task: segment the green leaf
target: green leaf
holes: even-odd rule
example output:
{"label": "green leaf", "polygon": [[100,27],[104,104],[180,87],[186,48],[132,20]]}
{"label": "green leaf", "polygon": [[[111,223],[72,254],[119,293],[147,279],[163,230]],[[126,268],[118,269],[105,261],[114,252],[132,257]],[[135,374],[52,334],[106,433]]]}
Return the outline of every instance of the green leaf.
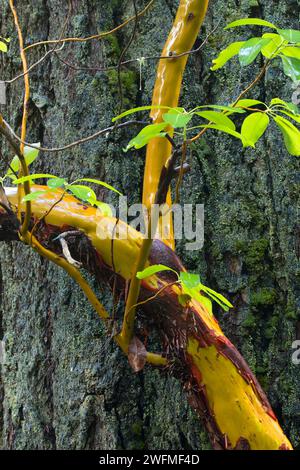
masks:
{"label": "green leaf", "polygon": [[275,98],[271,100],[270,105],[271,107],[280,105],[281,106],[295,114],[299,114],[299,110],[296,104],[290,102],[286,102],[283,100],[279,98]]}
{"label": "green leaf", "polygon": [[90,197],[87,198],[89,199],[82,199],[87,202],[92,206],[94,206],[97,201],[96,194],[93,192]]}
{"label": "green leaf", "polygon": [[7,50],[7,46],[4,42],[0,41],[0,51],[4,52],[6,53],[8,49]]}
{"label": "green leaf", "polygon": [[228,311],[228,309],[233,307],[233,305],[221,294],[201,284],[200,286],[200,290],[204,292],[208,295],[224,309],[222,310]]}
{"label": "green leaf", "polygon": [[219,56],[211,62],[214,64],[211,68],[212,72],[219,69],[225,65],[231,58],[238,54],[245,41],[241,41],[243,42],[237,42],[230,44],[227,48],[220,52]]}
{"label": "green leaf", "polygon": [[296,43],[300,42],[300,32],[299,30],[287,29],[286,30],[278,29],[278,33],[286,40],[290,43]]}
{"label": "green leaf", "polygon": [[[196,300],[196,301],[205,306],[210,314],[211,316],[212,314],[212,303],[209,298],[206,297],[199,293],[199,289],[202,284],[201,283],[196,286],[197,287],[189,288],[185,286],[187,285],[183,284],[182,285],[183,293],[178,296],[179,303],[185,307],[188,302],[192,299]],[[184,299],[186,302],[186,304],[184,304]]]}
{"label": "green leaf", "polygon": [[231,23],[224,28],[225,30],[231,28],[248,25],[256,25],[263,26],[274,29],[277,29],[277,27],[273,24],[267,21],[257,18],[245,18],[243,19],[237,20]]}
{"label": "green leaf", "polygon": [[33,174],[31,175],[26,176],[13,180],[14,185],[15,184],[22,184],[27,181],[32,181],[36,179],[47,178],[57,178],[56,176],[49,174]]}
{"label": "green leaf", "polygon": [[245,110],[244,110],[240,108],[231,106],[215,105],[202,105],[193,109],[191,112],[195,112],[198,109],[208,108],[221,110],[230,113],[245,113]]}
{"label": "green leaf", "polygon": [[81,200],[86,201],[84,202],[96,201],[97,199],[95,192],[90,188],[86,186],[82,185],[68,185],[68,190],[73,193],[74,196]]}
{"label": "green leaf", "polygon": [[[24,149],[24,157],[26,162],[28,166],[37,158],[39,153],[39,149],[36,149],[31,147],[25,146]],[[10,167],[7,173],[9,175],[13,173],[12,170],[16,172],[18,172],[20,163],[19,159],[17,155],[15,155],[10,164]],[[33,145],[37,147],[40,147],[40,142],[32,144]]]}
{"label": "green leaf", "polygon": [[276,57],[280,52],[281,48],[279,47],[286,43],[280,35],[272,33],[267,33],[262,36],[262,38],[269,38],[270,40],[268,44],[266,46],[262,47],[261,52],[263,56],[269,59],[272,58]]}
{"label": "green leaf", "polygon": [[112,211],[109,205],[101,201],[96,200],[94,203],[101,211],[103,215],[103,216],[112,217]]}
{"label": "green leaf", "polygon": [[212,315],[212,304],[211,300],[207,297],[199,293],[200,286],[203,284],[199,284],[197,287],[190,289],[185,289],[187,290],[185,291],[190,293],[186,295],[190,295],[190,297],[206,307],[211,315]]}
{"label": "green leaf", "polygon": [[31,201],[36,200],[39,196],[48,192],[49,191],[34,191],[29,194],[24,196],[22,199],[23,202]]}
{"label": "green leaf", "polygon": [[300,132],[291,122],[284,118],[280,116],[276,116],[274,119],[276,123],[283,135],[286,148],[289,153],[294,156],[300,156]]}
{"label": "green leaf", "polygon": [[290,47],[286,47],[281,50],[280,53],[288,57],[291,57],[300,60],[300,47],[294,47],[288,46]]}
{"label": "green leaf", "polygon": [[58,177],[50,179],[47,182],[47,186],[51,189],[55,189],[60,187],[64,187],[67,183],[66,179]]}
{"label": "green leaf", "polygon": [[175,273],[177,275],[176,271],[171,268],[166,266],[162,264],[156,264],[158,265],[153,265],[146,268],[142,271],[138,272],[137,273],[136,277],[141,280],[146,278],[149,277],[150,277],[159,272],[166,271],[171,271]]}
{"label": "green leaf", "polygon": [[189,113],[183,112],[181,112],[175,109],[171,109],[168,113],[162,115],[164,122],[165,122],[172,126],[174,129],[178,128],[182,128],[186,127],[190,120],[192,119],[193,115]]}
{"label": "green leaf", "polygon": [[300,60],[290,57],[283,56],[281,57],[283,64],[283,69],[285,74],[293,80],[293,82],[297,82],[300,78]]}
{"label": "green leaf", "polygon": [[[205,305],[209,312],[212,313],[211,301],[206,297],[202,295],[199,291],[203,292],[209,296],[216,302],[226,311],[233,306],[224,296],[205,286],[200,282],[200,278],[198,274],[193,274],[185,272],[180,272],[179,279],[181,281],[183,294],[180,294],[180,296],[188,296],[192,298]],[[178,298],[179,302],[186,300],[187,299],[182,299]]]}
{"label": "green leaf", "polygon": [[204,125],[198,127],[203,127],[218,130],[225,133],[229,134],[241,140],[242,140],[242,138],[241,134],[225,126],[219,125]]}
{"label": "green leaf", "polygon": [[298,115],[300,114],[299,109],[297,105],[291,102],[286,103],[288,104],[288,107],[292,113]]}
{"label": "green leaf", "polygon": [[164,134],[161,134],[161,131],[165,129],[168,125],[166,122],[162,122],[164,123],[155,124],[151,124],[145,127],[140,131],[138,135],[131,139],[127,146],[124,150],[126,152],[131,148],[133,147],[137,149],[141,148],[147,144],[152,138],[159,137],[164,137]]}
{"label": "green leaf", "polygon": [[241,66],[246,66],[252,63],[256,58],[260,52],[262,48],[268,44],[271,40],[272,39],[264,38],[252,38],[245,42],[245,43],[239,52],[239,59]]}
{"label": "green leaf", "polygon": [[201,112],[196,112],[195,114],[211,122],[225,126],[233,130],[235,130],[235,125],[232,120],[227,117],[226,115],[219,112],[213,111],[203,111]]}
{"label": "green leaf", "polygon": [[250,107],[258,105],[262,105],[266,106],[265,103],[262,102],[258,100],[250,99],[241,99],[243,100],[239,100],[236,104],[236,106],[241,107],[249,108]]}
{"label": "green leaf", "polygon": [[282,110],[279,110],[277,111],[286,115],[295,121],[295,122],[300,123],[300,114],[296,114],[292,113]]}
{"label": "green leaf", "polygon": [[179,294],[178,296],[178,300],[181,306],[182,305],[183,307],[187,307],[191,300],[191,296],[188,294]]}
{"label": "green leaf", "polygon": [[211,300],[207,297],[204,296],[197,292],[194,292],[194,289],[192,290],[193,294],[193,298],[202,304],[206,307],[210,314],[211,316],[212,314],[212,304]]}
{"label": "green leaf", "polygon": [[75,181],[78,182],[88,182],[96,184],[104,187],[119,194],[120,195],[122,195],[122,193],[117,190],[117,189],[105,182],[98,180],[90,178],[81,178]]}
{"label": "green leaf", "polygon": [[250,146],[255,147],[256,142],[260,139],[266,130],[269,124],[269,116],[265,113],[256,112],[249,115],[244,121],[242,125],[241,132],[243,144],[244,147]]}
{"label": "green leaf", "polygon": [[286,103],[288,104],[288,108],[293,114],[298,115],[300,114],[299,109],[297,105],[291,102]]}
{"label": "green leaf", "polygon": [[114,122],[122,118],[140,111],[143,111],[155,109],[172,109],[172,108],[168,106],[158,105],[153,106],[149,105],[145,106],[143,106],[130,109],[120,114],[112,119],[112,122]]}
{"label": "green leaf", "polygon": [[20,161],[17,155],[15,155],[12,160],[10,164],[10,168],[8,169],[7,174],[8,176],[12,174],[13,174],[13,169],[16,173],[19,169],[19,167]]}
{"label": "green leaf", "polygon": [[179,279],[184,286],[185,287],[188,289],[191,289],[198,286],[200,282],[200,278],[198,274],[195,274],[187,272],[180,272]]}
{"label": "green leaf", "polygon": [[40,142],[39,142],[31,144],[38,148],[35,148],[27,146],[24,147],[24,156],[28,164],[33,162],[37,157],[39,153]]}

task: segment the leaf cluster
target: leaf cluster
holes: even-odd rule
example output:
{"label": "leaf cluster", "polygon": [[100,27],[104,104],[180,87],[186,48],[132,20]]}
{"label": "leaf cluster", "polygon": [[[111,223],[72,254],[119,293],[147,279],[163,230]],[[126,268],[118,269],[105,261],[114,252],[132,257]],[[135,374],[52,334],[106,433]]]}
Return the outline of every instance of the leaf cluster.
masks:
{"label": "leaf cluster", "polygon": [[[36,180],[47,178],[47,189],[31,192],[23,197],[23,202],[36,200],[42,195],[44,195],[54,190],[61,189],[72,194],[81,201],[86,202],[93,206],[100,208],[104,215],[112,216],[110,206],[98,200],[94,190],[90,187],[82,183],[92,183],[106,188],[121,195],[121,194],[117,189],[105,182],[91,178],[80,178],[70,183],[68,182],[66,178],[56,176],[52,174],[48,174],[41,173],[35,174],[31,174],[27,176],[18,177],[16,176],[20,168],[20,162],[18,156],[15,155],[10,164],[7,172],[5,176],[1,178],[1,185],[7,177],[11,179],[13,184],[17,185],[21,185],[28,181],[32,183]],[[38,148],[33,148],[25,145],[24,152],[24,156],[27,166],[33,163],[37,158],[39,154]],[[40,143],[35,143],[34,146],[39,147]]]}
{"label": "leaf cluster", "polygon": [[275,30],[277,32],[268,32],[259,37],[252,37],[245,41],[234,42],[221,51],[218,57],[213,60],[213,65],[210,69],[214,71],[221,68],[231,59],[237,56],[242,67],[250,65],[260,54],[269,61],[276,58],[280,58],[283,66],[284,73],[296,83],[300,78],[300,31],[292,29],[280,29],[275,25],[267,21],[255,18],[247,18],[235,21],[229,24],[225,29],[235,28],[242,26],[251,26],[256,25]]}
{"label": "leaf cluster", "polygon": [[[269,105],[261,101],[252,99],[242,99],[230,106],[214,105],[207,105],[199,106],[188,112],[183,108],[178,107],[174,108],[153,106],[147,106],[131,109],[114,118],[114,120],[120,119],[133,113],[159,108],[163,109],[167,108],[167,112],[162,115],[163,122],[147,125],[135,136],[130,140],[126,148],[126,153],[130,148],[140,149],[149,143],[151,139],[165,137],[167,133],[177,135],[183,137],[185,141],[188,133],[196,129],[213,129],[230,135],[240,140],[244,147],[251,147],[255,148],[256,144],[266,131],[272,118],[282,134],[287,151],[292,155],[296,156],[300,156],[300,132],[296,125],[300,123],[300,114],[297,106],[292,103],[286,102],[278,98],[273,98]],[[248,113],[242,123],[240,130],[237,130],[237,126],[232,119],[233,115],[245,114]],[[206,121],[206,122],[189,127],[187,126],[194,117]]]}
{"label": "leaf cluster", "polygon": [[200,277],[199,275],[183,271],[178,274],[176,271],[169,267],[162,264],[158,264],[156,265],[152,265],[137,273],[137,278],[142,280],[164,271],[171,271],[176,275],[178,280],[177,283],[182,290],[178,296],[178,300],[181,305],[186,306],[193,300],[195,300],[205,305],[209,312],[212,314],[212,300],[219,304],[224,311],[227,311],[234,306],[221,294],[213,290],[201,283]]}

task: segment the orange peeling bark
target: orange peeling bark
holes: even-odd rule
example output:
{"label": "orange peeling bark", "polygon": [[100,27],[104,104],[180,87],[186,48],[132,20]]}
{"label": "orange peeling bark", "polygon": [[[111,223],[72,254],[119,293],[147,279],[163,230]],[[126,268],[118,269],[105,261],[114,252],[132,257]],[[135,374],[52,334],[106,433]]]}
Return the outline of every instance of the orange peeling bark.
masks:
{"label": "orange peeling bark", "polygon": [[247,381],[232,360],[225,356],[213,345],[205,347],[199,347],[199,342],[194,338],[190,338],[187,350],[194,368],[194,376],[199,371],[198,381],[200,386],[204,387],[210,408],[220,432],[227,437],[227,441],[231,448],[236,448],[241,438],[249,443],[250,450],[278,450],[282,445],[291,450],[291,444],[284,435],[270,407],[261,398],[251,377]]}
{"label": "orange peeling bark", "polygon": [[[163,50],[162,56],[166,56],[179,55],[192,49],[205,16],[208,4],[208,0],[181,0],[174,23]],[[169,59],[163,59],[159,62],[152,100],[152,106],[162,105],[172,107],[176,107],[178,104],[183,75],[188,56],[186,55],[181,57]],[[167,139],[163,138],[157,138],[151,140],[147,147],[146,159],[144,175],[143,202],[149,210],[154,201],[162,168],[165,164],[171,153],[171,146]],[[166,218],[165,222],[161,221],[159,229],[164,242],[174,249],[174,243],[172,222]],[[153,110],[151,114],[154,123],[162,122],[162,114],[166,111],[158,110]],[[169,191],[166,204],[171,205],[171,197]]]}
{"label": "orange peeling bark", "polygon": [[[155,301],[147,304],[148,315],[154,315],[154,321],[162,331],[164,337],[168,337],[169,345],[181,342],[179,356],[185,376],[185,385],[190,394],[191,404],[202,417],[210,436],[213,447],[220,449],[232,449],[239,448],[271,450],[290,450],[292,446],[284,434],[260,385],[243,358],[234,346],[224,335],[217,321],[202,304],[193,301],[187,310],[178,304],[178,285],[169,285]],[[65,196],[61,202],[57,204],[45,218],[45,222],[51,226],[55,226],[61,231],[66,230],[66,226],[73,227],[83,232],[91,242],[101,260],[108,269],[113,269],[111,246],[111,235],[117,219],[104,216],[95,208],[83,204],[71,196]],[[120,221],[121,230],[128,238],[114,240],[114,269],[124,281],[131,278],[142,240],[141,234]],[[35,219],[42,217],[61,196],[61,190],[54,190],[42,195],[32,202],[32,213]],[[147,298],[171,282],[166,274],[155,275],[142,282],[142,298]],[[155,258],[150,254],[149,263],[161,262],[169,266],[175,263],[175,268],[180,271],[183,267],[173,251],[162,243],[157,241],[160,245]],[[17,198],[17,190],[13,188],[6,188],[6,194],[12,207],[16,212]],[[32,192],[46,188],[42,186],[33,186]],[[25,211],[24,203],[20,210]]]}

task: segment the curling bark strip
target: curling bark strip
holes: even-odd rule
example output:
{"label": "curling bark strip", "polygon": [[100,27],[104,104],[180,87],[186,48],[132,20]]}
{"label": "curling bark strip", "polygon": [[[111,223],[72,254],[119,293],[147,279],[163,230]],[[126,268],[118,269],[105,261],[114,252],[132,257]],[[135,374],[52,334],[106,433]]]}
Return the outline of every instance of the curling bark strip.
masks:
{"label": "curling bark strip", "polygon": [[[213,447],[217,449],[239,449],[290,450],[292,446],[284,434],[261,387],[245,361],[233,345],[224,335],[217,321],[202,304],[192,301],[188,308],[182,307],[178,301],[179,286],[170,284],[174,281],[172,272],[165,272],[142,281],[141,300],[145,300],[166,286],[162,293],[155,300],[144,305],[141,320],[149,328],[156,328],[161,337],[161,342],[165,357],[176,360],[169,371],[181,379],[188,394],[190,403],[202,418],[210,436]],[[35,234],[40,246],[51,244],[50,238],[53,232],[60,233],[70,229],[80,230],[90,243],[102,277],[109,280],[113,268],[111,248],[111,235],[116,222],[115,218],[103,216],[97,209],[84,205],[68,194],[51,211],[45,218],[45,226]],[[127,234],[127,238],[114,240],[114,266],[120,285],[131,278],[141,245],[143,236],[120,220],[119,225],[122,233]],[[185,269],[174,252],[162,242],[155,240],[147,263],[153,264],[162,263],[178,271]],[[33,223],[44,215],[61,196],[61,190],[53,190],[38,197],[32,204]],[[17,212],[17,189],[6,187],[5,191],[13,210]],[[33,192],[46,187],[33,186]],[[55,263],[61,265],[66,262],[60,254],[61,261]],[[0,207],[0,220],[4,213],[4,209]],[[22,212],[26,209],[23,203],[21,208]],[[121,293],[124,287],[119,287]]]}
{"label": "curling bark strip", "polygon": [[[204,19],[208,5],[208,0],[181,0],[174,23],[162,52],[162,56],[174,56],[191,50],[197,37],[200,28]],[[159,62],[153,94],[152,102],[152,106],[163,105],[175,108],[178,104],[183,75],[188,56],[186,55],[181,57],[169,59],[161,59]],[[157,138],[151,140],[147,147],[144,175],[143,198],[143,202],[149,210],[154,201],[162,169],[171,153],[171,146],[167,139],[163,138]],[[174,249],[173,228],[171,223],[167,223],[160,227],[163,241]],[[162,121],[162,114],[166,111],[160,110],[153,110],[150,115],[154,123],[158,123]],[[171,205],[171,197],[169,191],[167,200],[167,204]]]}

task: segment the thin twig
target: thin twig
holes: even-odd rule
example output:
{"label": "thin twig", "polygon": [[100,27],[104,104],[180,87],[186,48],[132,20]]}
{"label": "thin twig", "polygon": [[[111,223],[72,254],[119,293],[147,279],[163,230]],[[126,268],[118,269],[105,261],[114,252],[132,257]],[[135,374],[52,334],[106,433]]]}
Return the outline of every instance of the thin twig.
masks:
{"label": "thin twig", "polygon": [[207,42],[210,36],[216,31],[218,27],[220,22],[219,22],[215,28],[209,33],[201,44],[195,49],[190,50],[179,54],[174,54],[170,56],[160,56],[156,55],[152,56],[146,56],[127,60],[117,64],[118,65],[113,65],[106,67],[90,67],[78,66],[71,64],[64,59],[63,59],[57,54],[56,54],[59,61],[65,65],[73,70],[78,71],[103,72],[110,71],[116,69],[120,66],[125,66],[139,61],[142,59],[145,61],[156,60],[154,61],[161,60],[172,60],[197,53],[202,49]]}
{"label": "thin twig", "polygon": [[[23,71],[23,73],[17,76],[10,80],[4,81],[4,83],[9,84],[10,84],[23,77],[26,75],[33,69],[41,63],[51,54],[62,50],[65,44],[64,41],[59,49],[58,47],[59,43],[55,44],[54,48],[46,52],[38,61],[33,64],[28,68],[27,67],[27,71]],[[63,36],[70,18],[72,7],[71,2],[72,1],[68,0],[69,6],[68,12],[60,33],[59,40],[60,41]],[[25,47],[24,52],[26,49]]]}
{"label": "thin twig", "polygon": [[[28,72],[28,66],[25,52],[24,51],[24,41],[16,9],[13,0],[9,0],[9,4],[13,15],[15,25],[18,33],[20,53],[24,76],[24,83],[25,91],[24,89],[23,111],[21,129],[20,154],[23,156],[24,152],[24,142],[26,139],[26,135],[28,114],[28,110],[30,94],[30,88]],[[28,231],[31,215],[31,201],[26,201],[24,220],[21,227],[20,232],[23,236]],[[18,186],[18,218],[22,223],[21,219],[20,204],[22,196],[22,189],[23,187],[26,195],[30,194],[30,183],[28,180],[28,184],[23,186],[21,185]],[[28,176],[29,174],[27,163],[24,157],[23,158],[23,163],[19,171],[19,176]]]}
{"label": "thin twig", "polygon": [[[132,16],[126,20],[121,24],[111,30],[84,38],[73,37],[58,39],[49,40],[45,41],[40,41],[36,43],[26,46],[25,50],[28,50],[40,45],[44,45],[49,44],[67,42],[86,42],[92,40],[101,39],[118,31],[132,21],[135,20],[136,16]],[[151,0],[142,11],[138,13],[138,18],[145,14],[154,2],[156,0]]]}
{"label": "thin twig", "polygon": [[253,87],[257,84],[264,75],[271,61],[269,58],[265,63],[258,75],[255,78],[244,91],[242,91],[235,101],[232,106],[234,107]]}
{"label": "thin twig", "polygon": [[167,288],[179,283],[179,281],[178,280],[164,286],[160,289],[152,296],[143,301],[137,303],[130,307],[132,308],[127,312],[134,308],[136,309],[136,308],[146,304],[156,299],[163,291],[167,289]]}
{"label": "thin twig", "polygon": [[55,206],[61,202],[64,197],[66,193],[66,190],[64,190],[59,199],[53,203],[51,207],[47,210],[43,216],[36,221],[31,231],[31,245],[32,243],[32,238],[34,234],[41,222],[45,220],[45,219],[50,213],[54,208]]}
{"label": "thin twig", "polygon": [[3,83],[7,84],[11,84],[23,77],[33,70],[36,67],[40,64],[50,55],[55,52],[56,53],[57,53],[63,49],[65,45],[65,43],[63,43],[61,47],[58,49],[54,48],[46,52],[38,61],[34,63],[29,67],[28,67],[27,71],[20,74],[13,78],[12,79],[3,81]]}
{"label": "thin twig", "polygon": [[85,143],[92,140],[97,138],[105,134],[108,134],[116,130],[121,129],[128,126],[135,125],[146,125],[150,123],[142,121],[133,120],[111,126],[105,129],[103,129],[89,136],[83,138],[61,147],[48,148],[46,147],[39,147],[25,141],[22,141],[19,136],[15,133],[8,123],[3,119],[3,122],[12,135],[18,142],[22,143],[27,146],[44,152],[60,152]]}

